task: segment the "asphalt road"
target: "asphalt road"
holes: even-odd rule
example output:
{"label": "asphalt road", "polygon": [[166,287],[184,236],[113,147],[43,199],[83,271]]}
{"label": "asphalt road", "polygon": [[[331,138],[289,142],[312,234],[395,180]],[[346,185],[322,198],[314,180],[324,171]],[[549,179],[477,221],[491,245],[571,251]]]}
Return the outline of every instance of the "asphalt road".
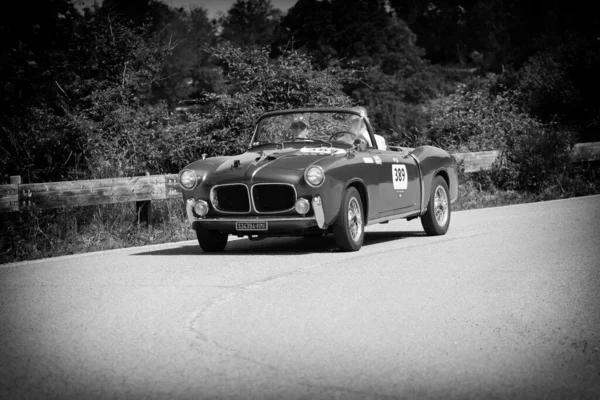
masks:
{"label": "asphalt road", "polygon": [[129,249],[0,266],[0,399],[88,399],[92,398],[141,399],[298,399],[474,398],[599,399],[600,391],[600,195],[591,197],[453,213],[449,234],[441,237],[424,237],[418,220],[393,222],[368,228],[364,246],[358,253],[338,253],[333,239],[272,239],[256,242],[232,240],[223,254],[205,256],[194,242]]}

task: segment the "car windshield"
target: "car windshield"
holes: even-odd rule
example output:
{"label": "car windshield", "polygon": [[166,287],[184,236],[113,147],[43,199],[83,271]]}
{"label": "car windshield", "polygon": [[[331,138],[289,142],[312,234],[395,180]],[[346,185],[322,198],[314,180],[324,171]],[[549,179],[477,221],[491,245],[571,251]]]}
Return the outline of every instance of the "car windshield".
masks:
{"label": "car windshield", "polygon": [[358,115],[350,112],[338,111],[314,111],[310,112],[283,113],[271,115],[260,120],[251,147],[267,144],[275,144],[293,142],[309,142],[328,143],[335,141],[351,144],[358,138],[362,137],[370,145],[371,141],[363,119]]}

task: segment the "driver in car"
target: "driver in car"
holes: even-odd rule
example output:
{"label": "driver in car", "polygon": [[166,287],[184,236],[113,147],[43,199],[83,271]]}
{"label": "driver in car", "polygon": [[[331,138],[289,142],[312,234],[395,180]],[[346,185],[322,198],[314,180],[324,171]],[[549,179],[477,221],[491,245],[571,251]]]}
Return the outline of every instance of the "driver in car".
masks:
{"label": "driver in car", "polygon": [[[367,112],[365,108],[361,106],[356,106],[358,107],[353,107],[353,110],[357,111],[362,115],[359,117],[354,115],[351,119],[354,124],[354,131],[357,135],[359,137],[363,138],[367,142],[368,146],[372,146],[371,140],[369,134],[365,125],[362,119],[367,117]],[[378,149],[383,150],[387,149],[385,138],[381,135],[375,134],[375,138]]]}
{"label": "driver in car", "polygon": [[295,117],[292,122],[290,126],[290,129],[294,138],[307,138],[309,133],[307,124],[303,119],[302,117]]}

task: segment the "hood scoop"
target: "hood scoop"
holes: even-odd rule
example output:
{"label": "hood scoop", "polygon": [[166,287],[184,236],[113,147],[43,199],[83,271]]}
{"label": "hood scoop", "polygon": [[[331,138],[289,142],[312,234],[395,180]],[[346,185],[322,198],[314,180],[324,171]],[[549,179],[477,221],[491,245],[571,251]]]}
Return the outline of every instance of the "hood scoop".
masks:
{"label": "hood scoop", "polygon": [[273,161],[277,159],[277,157],[270,155],[264,155],[260,157],[258,157],[254,160],[257,162],[264,161],[270,162],[268,161]]}

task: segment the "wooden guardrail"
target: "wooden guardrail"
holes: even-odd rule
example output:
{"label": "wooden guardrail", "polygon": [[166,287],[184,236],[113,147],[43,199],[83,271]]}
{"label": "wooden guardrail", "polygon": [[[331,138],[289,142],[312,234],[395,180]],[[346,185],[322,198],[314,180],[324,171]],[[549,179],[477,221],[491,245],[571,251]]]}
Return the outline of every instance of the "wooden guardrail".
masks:
{"label": "wooden guardrail", "polygon": [[[500,156],[500,151],[494,150],[495,151],[490,151],[463,153],[455,153],[454,155],[457,160],[462,160],[466,173],[475,172],[484,169],[490,169],[495,160]],[[570,156],[571,162],[575,163],[580,162],[596,162],[600,161],[600,142],[592,142],[588,143],[577,143],[572,150]]]}
{"label": "wooden guardrail", "polygon": [[86,180],[63,182],[34,183],[26,184],[20,183],[20,177],[11,177],[10,185],[0,185],[0,212],[20,211],[24,210],[45,209],[91,205],[108,204],[124,202],[135,202],[158,200],[181,196],[181,191],[177,179],[177,173],[167,175],[151,175],[136,177]]}
{"label": "wooden guardrail", "polygon": [[579,143],[575,144],[570,155],[572,162],[595,162],[600,161],[600,142],[591,142],[587,143]]}
{"label": "wooden guardrail", "polygon": [[[34,183],[22,184],[19,176],[12,177],[9,185],[0,185],[0,212],[46,209],[127,202],[137,202],[140,209],[144,207],[149,208],[147,202],[171,198],[180,198],[181,190],[177,181],[177,173],[166,175],[151,175],[136,177],[87,180],[64,182]],[[463,165],[467,173],[490,168],[499,155],[500,151],[485,151],[487,152],[455,153],[456,158],[463,161]],[[600,161],[600,142],[593,143],[580,143],[575,146],[571,155],[571,162]]]}
{"label": "wooden guardrail", "polygon": [[496,150],[494,151],[475,152],[463,153],[453,153],[454,157],[459,161],[463,161],[463,166],[466,173],[476,172],[482,169],[490,169],[495,160],[497,159],[501,152]]}

